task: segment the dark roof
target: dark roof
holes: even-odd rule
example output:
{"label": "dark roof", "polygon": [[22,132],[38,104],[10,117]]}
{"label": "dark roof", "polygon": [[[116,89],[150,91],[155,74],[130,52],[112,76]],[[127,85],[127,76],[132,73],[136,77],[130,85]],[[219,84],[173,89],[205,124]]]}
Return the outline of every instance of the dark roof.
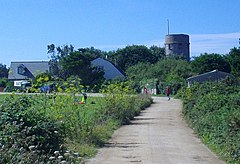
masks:
{"label": "dark roof", "polygon": [[36,75],[37,75],[44,72],[49,71],[49,62],[47,61],[23,61],[21,62],[11,62],[8,78],[10,80],[20,80],[32,78],[36,77]]}
{"label": "dark roof", "polygon": [[216,70],[215,70],[202,74],[195,76],[190,77],[186,80],[189,82],[199,82],[212,81],[216,81],[224,79],[227,77],[233,78],[233,75],[229,73],[224,72]]}

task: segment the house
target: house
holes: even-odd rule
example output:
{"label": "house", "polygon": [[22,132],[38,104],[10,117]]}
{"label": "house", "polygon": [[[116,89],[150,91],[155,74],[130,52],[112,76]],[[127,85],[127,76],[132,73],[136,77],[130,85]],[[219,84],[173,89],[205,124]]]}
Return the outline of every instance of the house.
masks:
{"label": "house", "polygon": [[104,73],[104,78],[108,80],[115,79],[123,79],[125,78],[124,74],[119,71],[112,63],[99,57],[99,58],[94,59],[91,63],[93,66],[98,67],[102,69],[103,69]]}
{"label": "house", "polygon": [[232,74],[216,70],[215,70],[205,73],[195,76],[194,76],[187,78],[188,87],[190,87],[191,84],[195,82],[200,82],[198,83],[209,81],[217,81],[222,80],[228,77],[232,79],[234,78]]}
{"label": "house", "polygon": [[29,79],[36,77],[39,74],[44,72],[48,72],[50,67],[49,66],[49,62],[47,61],[23,61],[21,62],[11,62],[8,78],[8,80],[13,81],[14,81],[14,86],[20,86],[23,84],[27,83]]}

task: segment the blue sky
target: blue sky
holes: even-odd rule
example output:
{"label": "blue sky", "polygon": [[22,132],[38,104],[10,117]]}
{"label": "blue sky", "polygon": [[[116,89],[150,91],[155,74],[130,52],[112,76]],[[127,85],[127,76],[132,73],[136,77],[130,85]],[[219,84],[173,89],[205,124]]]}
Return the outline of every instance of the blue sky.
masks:
{"label": "blue sky", "polygon": [[52,43],[58,46],[68,44],[72,44],[75,48],[90,47],[92,46],[101,50],[109,51],[135,44],[149,46],[156,45],[164,48],[164,39],[167,32],[167,18],[170,22],[170,33],[174,34],[181,33],[190,35],[191,56],[196,56],[203,52],[212,53],[218,53],[223,54],[228,53],[231,48],[239,46],[240,30],[240,0],[200,0],[196,1],[190,0],[37,0],[0,0],[0,62],[9,66],[11,61],[48,60],[47,45]]}

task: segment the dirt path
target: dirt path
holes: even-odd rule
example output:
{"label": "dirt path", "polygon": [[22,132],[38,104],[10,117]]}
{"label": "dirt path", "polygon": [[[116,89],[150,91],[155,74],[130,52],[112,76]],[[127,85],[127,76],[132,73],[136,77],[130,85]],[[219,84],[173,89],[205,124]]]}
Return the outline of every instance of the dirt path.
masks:
{"label": "dirt path", "polygon": [[95,158],[91,159],[88,163],[111,164],[133,163],[156,164],[162,163],[165,164],[174,164],[179,163],[183,164],[202,163],[219,164],[224,163],[217,158],[206,146],[202,144],[200,140],[194,135],[192,130],[188,128],[181,115],[181,108],[182,104],[180,100],[171,99],[169,102],[166,98],[154,98],[154,104],[145,110],[129,125],[123,126],[114,133],[108,144],[103,148],[101,148]]}

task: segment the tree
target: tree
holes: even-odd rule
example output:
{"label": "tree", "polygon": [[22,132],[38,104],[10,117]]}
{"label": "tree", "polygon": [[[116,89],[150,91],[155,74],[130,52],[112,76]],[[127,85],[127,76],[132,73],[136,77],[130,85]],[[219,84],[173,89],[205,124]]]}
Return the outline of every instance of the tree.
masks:
{"label": "tree", "polygon": [[150,50],[154,59],[153,60],[153,61],[157,61],[156,62],[160,60],[161,59],[165,58],[166,57],[165,53],[165,49],[157,46],[155,46],[154,45],[150,47]]}
{"label": "tree", "polygon": [[0,63],[0,78],[4,78],[3,77],[7,78],[8,76],[8,70],[6,66],[7,65],[4,65]]}
{"label": "tree", "polygon": [[56,47],[54,44],[51,44],[47,46],[48,51],[46,52],[49,54],[51,54],[50,58],[51,58],[49,62],[50,68],[50,73],[54,75],[55,76],[62,78],[63,78],[64,75],[63,74],[62,70],[60,69],[59,62],[62,58],[67,56],[68,55],[72,52],[74,52],[74,47],[71,45],[65,45]]}
{"label": "tree", "polygon": [[115,54],[112,62],[115,62],[116,59],[117,66],[124,71],[129,67],[134,65],[140,62],[147,62],[154,63],[156,59],[152,57],[151,51],[145,46],[139,45],[134,45],[130,46],[126,46],[125,48],[117,50]]}
{"label": "tree", "polygon": [[72,52],[68,55],[64,57],[61,58],[59,63],[61,66],[64,73],[64,77],[65,79],[71,76],[78,76],[82,81],[82,85],[87,85],[92,86],[94,85],[102,82],[104,78],[103,77],[104,71],[98,68],[96,68],[91,66],[91,62],[89,58],[82,53],[83,52],[75,51],[77,52]]}
{"label": "tree", "polygon": [[140,84],[140,82],[144,82],[148,81],[153,80],[166,83],[171,84],[171,87],[173,87],[175,91],[179,89],[179,86],[184,85],[185,85],[186,81],[185,79],[191,76],[192,74],[192,70],[189,63],[187,62],[188,61],[171,58],[165,58],[167,59],[160,60],[156,63],[155,64],[145,63],[139,63],[136,65],[129,67],[126,72],[129,79],[132,80],[137,88]]}
{"label": "tree", "polygon": [[98,49],[96,49],[93,47],[89,48],[80,48],[77,50],[89,58],[89,60],[93,60],[99,57],[105,58],[104,53],[105,55],[105,53]]}
{"label": "tree", "polygon": [[217,70],[230,73],[231,71],[231,67],[229,63],[224,57],[219,54],[214,54],[216,53],[210,54],[204,53],[206,54],[202,54],[198,57],[195,57],[194,59],[191,63],[193,69],[195,73],[200,74],[211,71],[218,69]]}
{"label": "tree", "polygon": [[235,48],[231,49],[229,53],[226,57],[226,60],[230,63],[231,69],[233,71],[231,71],[233,75],[240,77],[240,48]]}

